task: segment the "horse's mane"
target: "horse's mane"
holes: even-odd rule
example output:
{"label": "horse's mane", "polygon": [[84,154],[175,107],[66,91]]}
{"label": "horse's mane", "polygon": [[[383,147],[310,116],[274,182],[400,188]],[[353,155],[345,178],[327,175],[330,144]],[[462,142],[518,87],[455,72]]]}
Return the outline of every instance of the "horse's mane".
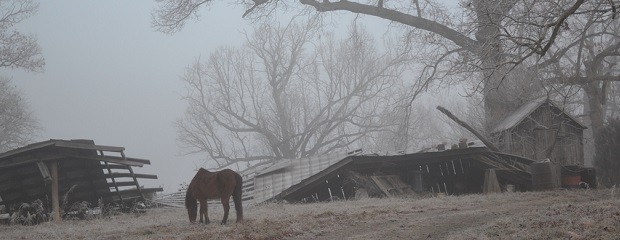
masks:
{"label": "horse's mane", "polygon": [[194,182],[198,181],[201,177],[202,176],[203,176],[210,172],[209,171],[203,168],[200,168],[197,172],[196,174],[191,181],[189,185],[190,185],[190,186],[194,184]]}

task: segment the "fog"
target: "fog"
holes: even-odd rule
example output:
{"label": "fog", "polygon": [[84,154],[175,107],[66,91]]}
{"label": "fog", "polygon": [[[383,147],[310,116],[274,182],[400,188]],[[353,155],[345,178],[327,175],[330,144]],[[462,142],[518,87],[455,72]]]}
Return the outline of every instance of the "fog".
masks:
{"label": "fog", "polygon": [[[174,121],[183,115],[186,105],[182,98],[186,90],[184,84],[180,79],[188,65],[198,57],[206,57],[217,48],[223,46],[240,46],[244,38],[243,31],[251,32],[254,22],[240,17],[245,10],[244,6],[225,2],[218,2],[202,10],[198,21],[190,21],[180,32],[170,35],[155,31],[151,24],[151,13],[157,6],[156,1],[89,1],[68,0],[60,2],[41,1],[38,13],[15,26],[19,31],[36,36],[42,49],[46,64],[44,72],[35,73],[14,69],[0,69],[1,74],[12,78],[14,83],[27,100],[42,128],[35,141],[43,141],[51,139],[93,139],[96,144],[126,147],[126,156],[151,160],[151,165],[137,171],[143,173],[158,174],[159,180],[142,180],[141,183],[149,187],[162,186],[165,192],[176,191],[181,184],[190,180],[197,168],[205,165],[204,155],[185,155],[176,140],[177,136]],[[391,26],[386,21],[370,17],[362,17],[358,19],[372,35],[380,36]],[[331,15],[343,25],[348,25],[350,21],[339,21],[347,18],[351,19],[355,16],[347,13]]]}
{"label": "fog", "polygon": [[179,184],[190,179],[194,169],[204,163],[198,155],[183,156],[175,140],[176,136],[173,122],[183,114],[185,104],[181,98],[185,87],[179,79],[187,65],[200,55],[207,55],[216,47],[229,44],[237,44],[243,30],[250,28],[251,22],[241,18],[243,7],[223,4],[204,14],[198,22],[189,24],[179,33],[172,35],[155,32],[151,26],[151,10],[157,5],[152,0],[132,1],[98,1],[67,0],[63,1],[40,1],[39,12],[16,26],[19,31],[36,36],[41,47],[46,61],[45,71],[41,73],[31,73],[13,69],[2,69],[2,74],[11,77],[19,90],[23,93],[42,128],[37,141],[53,139],[93,139],[96,144],[126,147],[126,156],[151,160],[152,165],[136,170],[140,172],[158,174],[159,180],[142,180],[141,184],[149,186],[163,186],[166,192],[175,191]]}

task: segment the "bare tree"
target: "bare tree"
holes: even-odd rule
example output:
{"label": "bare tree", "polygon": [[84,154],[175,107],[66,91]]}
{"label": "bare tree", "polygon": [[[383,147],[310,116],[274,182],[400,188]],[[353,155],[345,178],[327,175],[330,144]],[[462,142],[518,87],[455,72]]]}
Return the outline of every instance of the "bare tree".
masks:
{"label": "bare tree", "polygon": [[41,53],[41,49],[33,36],[25,35],[12,29],[13,26],[31,16],[37,11],[39,5],[30,0],[0,0],[0,67],[17,68],[24,69],[30,71],[42,71],[45,63]]}
{"label": "bare tree", "polygon": [[547,55],[535,62],[529,64],[529,69],[539,73],[547,89],[569,102],[578,104],[582,110],[584,123],[589,127],[584,132],[585,137],[584,142],[586,163],[592,159],[595,151],[595,139],[600,139],[604,126],[606,117],[613,115],[614,104],[609,103],[614,101],[613,87],[620,79],[617,63],[620,53],[620,25],[615,21],[609,21],[607,11],[608,3],[594,1],[583,4],[592,11],[583,12],[566,21],[563,27],[562,35],[549,50]]}
{"label": "bare tree", "polygon": [[[35,38],[16,31],[12,28],[18,23],[33,15],[37,11],[38,5],[30,0],[0,0],[0,67],[5,68],[14,68],[23,69],[29,71],[42,71],[44,66],[44,60],[41,54],[41,49],[37,43]],[[0,77],[0,152],[24,145],[32,141],[33,138],[39,129],[38,124],[32,113],[28,110],[29,108],[26,102],[14,86],[11,85],[11,79],[4,77]]]}
{"label": "bare tree", "polygon": [[[460,1],[462,19],[453,19],[449,10],[438,1],[423,0],[407,1],[331,1],[309,0],[289,1],[275,0],[273,1],[245,1],[250,10],[259,15],[269,13],[278,6],[307,6],[318,12],[334,12],[343,11],[377,17],[406,26],[411,31],[410,36],[423,36],[425,42],[438,42],[435,53],[436,63],[429,65],[431,80],[443,62],[448,64],[447,69],[456,70],[462,68],[475,71],[480,82],[478,89],[483,92],[486,117],[488,121],[487,128],[491,127],[511,110],[513,104],[508,102],[503,98],[508,91],[500,86],[507,73],[515,67],[532,56],[541,56],[545,55],[559,35],[566,20],[573,15],[593,11],[603,11],[609,20],[615,16],[615,4],[607,0],[588,1],[596,3],[605,3],[605,9],[594,10],[589,8],[593,4],[585,4],[585,0],[571,1],[566,0],[560,1],[515,0],[506,1],[480,0]],[[163,4],[153,13],[154,25],[160,31],[172,33],[180,29],[187,20],[198,17],[198,10],[202,6],[210,5],[211,0],[162,0]],[[462,58],[458,68],[453,65],[458,58]],[[463,22],[458,24],[455,20]]]}
{"label": "bare tree", "polygon": [[285,26],[274,24],[264,24],[257,28],[242,48],[221,48],[210,56],[206,63],[199,60],[188,69],[184,78],[188,91],[186,98],[189,104],[184,118],[177,122],[179,139],[190,151],[207,153],[219,168],[235,164],[252,165],[285,158],[305,157],[354,147],[359,140],[375,132],[382,131],[385,126],[380,122],[382,110],[389,105],[393,97],[387,91],[400,76],[407,56],[388,52],[381,54],[375,49],[375,45],[369,35],[356,26],[352,26],[345,40],[337,41],[330,33],[321,33],[321,40],[313,37],[320,35],[314,19],[303,25],[293,22]]}
{"label": "bare tree", "polygon": [[17,91],[8,78],[0,77],[0,152],[2,152],[30,143],[39,129],[38,124],[33,115],[28,109],[27,102],[22,98],[21,93]]}

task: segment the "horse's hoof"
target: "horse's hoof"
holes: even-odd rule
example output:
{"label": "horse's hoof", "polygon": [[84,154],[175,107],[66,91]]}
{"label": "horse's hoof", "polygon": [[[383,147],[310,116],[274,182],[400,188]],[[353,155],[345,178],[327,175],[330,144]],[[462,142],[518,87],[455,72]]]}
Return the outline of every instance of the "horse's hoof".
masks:
{"label": "horse's hoof", "polygon": [[223,221],[222,220],[221,225],[226,225],[226,223],[227,222]]}

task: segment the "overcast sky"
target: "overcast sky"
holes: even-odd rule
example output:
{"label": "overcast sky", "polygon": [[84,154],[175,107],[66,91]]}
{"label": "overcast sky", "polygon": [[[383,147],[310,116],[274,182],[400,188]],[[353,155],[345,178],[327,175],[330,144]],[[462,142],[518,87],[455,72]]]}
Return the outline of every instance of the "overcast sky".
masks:
{"label": "overcast sky", "polygon": [[[157,6],[154,0],[113,0],[99,1],[63,0],[59,1],[40,1],[39,13],[16,26],[21,32],[36,35],[46,61],[45,71],[41,73],[30,73],[19,70],[0,69],[0,74],[12,77],[15,84],[28,100],[31,108],[43,129],[37,140],[43,141],[51,139],[93,139],[96,144],[126,147],[126,156],[151,160],[152,165],[141,169],[136,172],[158,174],[159,180],[141,180],[147,186],[163,186],[165,192],[176,191],[182,182],[189,182],[196,168],[205,163],[198,155],[184,156],[176,141],[174,121],[183,115],[185,104],[181,98],[184,91],[184,84],[179,78],[184,74],[185,68],[199,56],[206,57],[219,46],[239,46],[243,37],[243,31],[251,31],[253,22],[241,17],[246,8],[223,1],[215,1],[215,5],[202,9],[199,22],[189,21],[181,32],[171,35],[155,32],[151,25],[151,12]],[[381,35],[387,28],[387,21],[362,16],[362,23],[372,34]]]}
{"label": "overcast sky", "polygon": [[185,87],[180,79],[188,65],[200,56],[206,57],[218,47],[242,45],[243,31],[252,31],[252,21],[240,18],[245,10],[243,6],[217,1],[212,7],[202,9],[199,22],[189,21],[181,32],[171,35],[155,32],[151,25],[151,12],[157,6],[154,0],[113,0],[99,1],[63,0],[59,1],[41,1],[37,14],[16,26],[21,32],[35,35],[43,51],[46,64],[44,73],[32,73],[19,70],[0,69],[0,74],[11,77],[18,88],[27,98],[31,109],[43,128],[36,141],[55,139],[93,139],[96,144],[126,147],[126,156],[151,160],[151,165],[135,171],[142,173],[158,174],[159,180],[142,180],[141,183],[149,187],[162,186],[165,192],[176,191],[181,183],[188,182],[194,174],[194,170],[205,163],[199,155],[184,156],[176,141],[175,120],[182,116],[186,106],[182,99]]}
{"label": "overcast sky", "polygon": [[19,31],[36,35],[46,61],[45,73],[28,73],[18,70],[2,69],[1,74],[12,77],[14,83],[27,98],[34,113],[43,129],[37,140],[62,139],[93,139],[96,144],[126,147],[126,156],[150,159],[153,164],[136,172],[158,174],[159,180],[142,180],[142,184],[149,186],[163,186],[166,192],[175,191],[180,183],[191,180],[195,167],[203,163],[198,156],[182,156],[176,141],[176,134],[173,122],[182,115],[186,105],[181,98],[185,89],[179,78],[184,72],[185,67],[200,55],[206,56],[218,46],[240,44],[242,30],[251,28],[251,21],[242,19],[243,7],[221,3],[204,12],[199,22],[191,22],[179,33],[172,35],[155,32],[151,26],[151,10],[156,6],[153,0],[112,0],[100,1],[65,0],[61,1],[40,1],[39,13],[18,25]]}

